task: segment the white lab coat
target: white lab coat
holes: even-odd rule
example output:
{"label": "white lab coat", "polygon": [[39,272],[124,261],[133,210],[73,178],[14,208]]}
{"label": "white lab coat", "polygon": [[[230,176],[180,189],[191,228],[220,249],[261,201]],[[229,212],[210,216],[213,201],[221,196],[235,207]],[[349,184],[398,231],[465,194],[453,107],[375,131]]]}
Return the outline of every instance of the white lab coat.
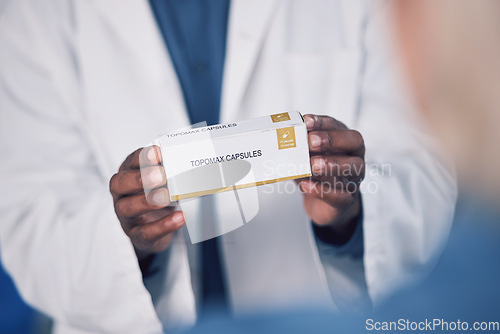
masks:
{"label": "white lab coat", "polygon": [[[166,327],[192,323],[196,315],[194,287],[197,271],[188,258],[191,246],[180,232],[166,254],[159,278],[146,289],[131,244],[114,213],[107,182],[129,153],[166,131],[189,125],[178,80],[146,0],[15,0],[2,2],[0,17],[0,176],[0,240],[2,260],[25,300],[56,319],[56,332],[154,333],[161,331],[161,321]],[[411,110],[400,101],[399,85],[393,76],[379,20],[383,21],[372,1],[350,0],[233,0],[231,5],[224,76],[221,117],[222,122],[291,110],[331,115],[365,135],[367,171],[364,183],[373,187],[363,192],[364,258],[355,259],[317,244],[297,191],[279,192],[287,183],[276,184],[273,192],[259,190],[259,212],[252,222],[224,236],[222,256],[227,275],[231,303],[235,313],[284,307],[311,302],[343,309],[356,309],[368,299],[375,303],[432,263],[449,231],[456,191],[451,169],[440,162]],[[201,201],[191,201],[184,209],[188,219],[202,219]],[[223,206],[224,198],[215,198],[217,219],[233,219]]]}

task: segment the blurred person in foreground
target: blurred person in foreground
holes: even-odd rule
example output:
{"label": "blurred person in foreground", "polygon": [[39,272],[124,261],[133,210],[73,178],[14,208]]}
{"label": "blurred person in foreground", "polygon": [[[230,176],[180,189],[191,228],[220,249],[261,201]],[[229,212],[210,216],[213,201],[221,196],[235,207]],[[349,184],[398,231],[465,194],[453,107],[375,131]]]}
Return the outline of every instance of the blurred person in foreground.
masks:
{"label": "blurred person in foreground", "polygon": [[403,295],[389,305],[387,312],[413,314],[428,318],[441,317],[448,321],[465,320],[471,322],[492,321],[498,324],[489,331],[498,331],[500,318],[500,267],[498,259],[500,254],[500,156],[497,152],[500,141],[500,38],[500,2],[495,0],[393,1],[393,8],[395,37],[410,89],[414,94],[415,103],[429,126],[447,147],[456,161],[459,178],[460,199],[449,245],[435,271],[423,287]]}
{"label": "blurred person in foreground", "polygon": [[[393,28],[398,53],[416,105],[429,126],[454,156],[459,172],[461,197],[449,243],[429,279],[397,295],[376,311],[362,317],[340,318],[318,310],[247,319],[233,323],[226,319],[212,320],[201,324],[194,332],[215,332],[219,333],[248,332],[273,333],[283,329],[290,333],[316,332],[321,333],[406,332],[447,333],[495,333],[499,331],[500,313],[500,182],[500,156],[497,149],[500,144],[500,34],[500,2],[495,0],[450,0],[428,1],[399,0],[392,2],[392,16]],[[405,326],[408,321],[425,326],[427,320],[434,325],[414,331],[383,327],[398,325],[400,318]]]}

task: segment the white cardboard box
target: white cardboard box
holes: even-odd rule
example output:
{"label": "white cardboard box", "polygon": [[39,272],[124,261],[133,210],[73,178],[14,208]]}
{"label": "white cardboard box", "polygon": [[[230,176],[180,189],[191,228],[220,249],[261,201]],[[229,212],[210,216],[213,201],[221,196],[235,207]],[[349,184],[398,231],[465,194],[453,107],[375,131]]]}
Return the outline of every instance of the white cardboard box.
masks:
{"label": "white cardboard box", "polygon": [[278,114],[237,122],[190,129],[173,132],[160,137],[154,143],[161,148],[171,201],[176,201],[216,193],[311,176],[306,124],[299,112],[286,112]]}

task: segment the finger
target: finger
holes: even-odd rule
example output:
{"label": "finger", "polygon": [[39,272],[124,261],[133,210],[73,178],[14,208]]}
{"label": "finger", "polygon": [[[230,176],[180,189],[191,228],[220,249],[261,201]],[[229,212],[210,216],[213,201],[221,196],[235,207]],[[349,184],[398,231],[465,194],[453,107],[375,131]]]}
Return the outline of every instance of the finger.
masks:
{"label": "finger", "polygon": [[147,254],[146,256],[156,253],[162,252],[167,249],[171,242],[174,235],[173,233],[167,233],[166,235],[160,238],[153,241],[146,242],[146,241],[134,241],[134,247],[139,258],[140,254]]}
{"label": "finger", "polygon": [[118,217],[127,219],[128,218],[132,218],[143,214],[147,212],[160,209],[169,205],[170,203],[170,198],[168,189],[164,188],[153,189],[147,196],[144,193],[123,197],[116,201],[115,206],[115,210]]}
{"label": "finger", "polygon": [[117,198],[124,195],[135,194],[141,192],[145,189],[154,189],[166,185],[166,176],[162,166],[152,166],[140,169],[124,170],[114,175],[110,180],[110,191],[113,196]]}
{"label": "finger", "polygon": [[321,182],[310,180],[305,180],[300,183],[300,188],[303,193],[307,196],[315,197],[324,201],[330,205],[337,208],[344,208],[351,205],[355,199],[355,197],[358,192],[359,188],[353,187],[352,188],[343,186],[338,187],[334,187],[329,183]]}
{"label": "finger", "polygon": [[158,165],[162,163],[161,151],[157,145],[147,147],[138,149],[128,156],[120,167],[120,171],[124,170],[137,169],[142,167]]}
{"label": "finger", "polygon": [[165,186],[167,184],[167,180],[165,172],[163,166],[151,166],[149,167],[145,167],[140,169],[141,178],[142,184],[143,189],[152,189]]}
{"label": "finger", "polygon": [[168,216],[177,210],[177,206],[170,206],[164,208],[147,212],[132,219],[127,220],[127,224],[131,227],[135,227],[137,225],[141,225],[148,224]]}
{"label": "finger", "polygon": [[325,182],[326,181],[330,181],[337,177],[338,178],[351,182],[359,183],[364,179],[365,173],[365,164],[362,158],[355,156],[313,156],[311,159],[311,168],[313,175],[313,179]]}
{"label": "finger", "polygon": [[364,140],[362,136],[358,131],[352,130],[335,130],[333,131],[314,131],[309,133],[309,148],[311,153],[326,154],[324,153],[337,154],[348,154],[363,157],[365,152]]}
{"label": "finger", "polygon": [[186,220],[183,211],[177,211],[165,217],[148,224],[138,225],[129,232],[129,236],[139,248],[150,248],[154,242],[178,230],[184,225]]}
{"label": "finger", "polygon": [[325,116],[310,114],[304,116],[304,121],[306,124],[308,131],[313,131],[334,130],[347,130],[348,128],[341,122],[329,116]]}

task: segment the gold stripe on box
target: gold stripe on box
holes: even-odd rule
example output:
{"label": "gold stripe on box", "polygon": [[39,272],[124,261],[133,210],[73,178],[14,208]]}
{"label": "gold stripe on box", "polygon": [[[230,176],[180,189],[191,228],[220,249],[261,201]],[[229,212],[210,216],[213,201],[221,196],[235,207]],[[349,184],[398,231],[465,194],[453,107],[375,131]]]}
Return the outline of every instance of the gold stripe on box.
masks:
{"label": "gold stripe on box", "polygon": [[224,192],[232,190],[235,190],[247,188],[254,186],[258,186],[280,182],[290,180],[308,177],[312,175],[309,173],[305,174],[280,178],[262,181],[244,184],[240,185],[236,185],[220,188],[210,190],[188,193],[179,195],[175,195],[171,197],[172,201],[177,201],[190,198],[203,196],[212,194]]}

